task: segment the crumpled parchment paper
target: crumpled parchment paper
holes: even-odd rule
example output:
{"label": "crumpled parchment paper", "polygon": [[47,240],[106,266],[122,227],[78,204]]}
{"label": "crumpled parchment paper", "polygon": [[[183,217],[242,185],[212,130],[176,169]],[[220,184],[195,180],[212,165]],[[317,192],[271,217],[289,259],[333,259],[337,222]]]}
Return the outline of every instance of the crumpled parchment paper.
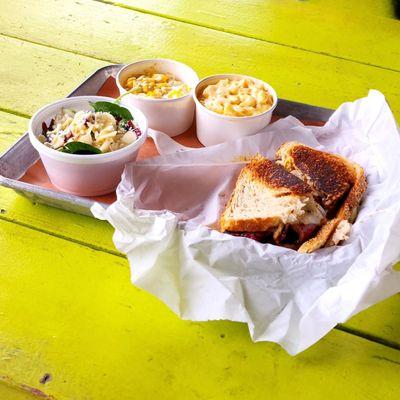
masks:
{"label": "crumpled parchment paper", "polygon": [[[256,135],[199,150],[186,150],[164,134],[153,132],[154,139],[162,155],[127,165],[117,192],[119,199],[105,210],[97,203],[92,209],[94,216],[108,221],[115,227],[114,242],[119,250],[127,255],[131,268],[132,282],[161,299],[181,318],[198,321],[220,319],[247,322],[252,340],[277,342],[293,356],[315,343],[336,325],[369,306],[400,291],[400,274],[391,268],[400,257],[400,138],[396,122],[382,94],[372,89],[367,97],[341,105],[324,127],[305,126],[295,118],[288,117],[272,124]],[[357,219],[351,230],[350,237],[343,245],[319,250],[311,254],[301,254],[296,251],[239,237],[235,237],[210,229],[217,221],[228,199],[243,163],[243,156],[259,152],[272,159],[280,144],[289,140],[295,140],[320,149],[340,154],[362,165],[367,173],[368,187]]]}

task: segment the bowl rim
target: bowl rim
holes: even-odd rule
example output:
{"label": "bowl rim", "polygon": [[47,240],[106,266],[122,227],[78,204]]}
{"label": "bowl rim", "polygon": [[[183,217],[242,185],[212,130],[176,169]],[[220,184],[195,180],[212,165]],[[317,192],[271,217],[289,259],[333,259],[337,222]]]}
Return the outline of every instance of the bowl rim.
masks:
{"label": "bowl rim", "polygon": [[49,108],[57,105],[61,109],[65,103],[65,107],[71,100],[92,101],[102,101],[115,102],[114,98],[103,96],[89,95],[87,96],[74,96],[61,99],[51,103],[46,104],[36,111],[29,121],[29,126],[28,131],[30,140],[33,147],[40,153],[44,153],[52,158],[56,158],[61,161],[67,161],[77,163],[91,163],[95,164],[104,161],[116,161],[124,156],[141,147],[147,137],[148,127],[148,123],[147,119],[142,111],[136,107],[128,105],[121,105],[124,107],[131,110],[135,110],[135,113],[139,114],[144,122],[144,129],[140,128],[142,133],[136,141],[123,148],[110,152],[98,154],[74,154],[64,153],[45,145],[41,142],[33,131],[33,124],[40,115]]}
{"label": "bowl rim", "polygon": [[[196,85],[193,91],[193,98],[196,104],[196,110],[197,107],[215,117],[227,120],[234,120],[234,121],[255,119],[265,115],[273,112],[277,105],[279,100],[275,89],[268,83],[258,78],[243,74],[229,73],[224,74],[216,74],[207,76],[201,79]],[[267,110],[261,113],[255,115],[249,116],[230,116],[218,113],[209,109],[201,103],[197,96],[197,91],[200,85],[208,80],[215,79],[221,79],[228,78],[233,77],[246,78],[255,81],[263,83],[267,87],[268,91],[272,94],[274,101],[271,107]]]}
{"label": "bowl rim", "polygon": [[[189,97],[192,97],[194,89],[199,81],[200,78],[195,70],[186,64],[172,59],[164,58],[155,58],[153,59],[146,59],[140,60],[124,65],[118,72],[116,76],[116,83],[119,90],[124,92],[120,96],[128,97],[129,95],[133,97],[142,101],[152,103],[150,102],[158,103],[169,102],[173,102],[180,101]],[[189,92],[183,96],[176,98],[169,99],[161,98],[160,99],[143,96],[139,96],[128,92],[123,86],[120,82],[120,76],[123,71],[127,69],[133,65],[148,62],[165,62],[165,61],[174,63],[182,65],[193,73],[197,79],[195,86],[191,88]]]}

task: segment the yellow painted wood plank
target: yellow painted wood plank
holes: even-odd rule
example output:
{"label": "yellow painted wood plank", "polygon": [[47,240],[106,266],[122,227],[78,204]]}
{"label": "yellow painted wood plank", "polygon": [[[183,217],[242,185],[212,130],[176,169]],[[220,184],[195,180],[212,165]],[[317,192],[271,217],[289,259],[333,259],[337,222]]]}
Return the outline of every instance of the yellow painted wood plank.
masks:
{"label": "yellow painted wood plank", "polygon": [[83,216],[40,204],[33,204],[10,189],[0,187],[0,219],[12,222],[54,235],[63,238],[68,241],[79,243],[105,252],[120,255],[116,249],[112,241],[113,228],[106,222],[97,220],[91,217]]}
{"label": "yellow painted wood plank", "polygon": [[0,383],[0,399],[5,400],[38,400],[38,396],[33,394],[29,390],[28,388],[23,388],[25,389],[15,387],[10,384]]}
{"label": "yellow painted wood plank", "polygon": [[[383,9],[392,8],[391,4],[385,5],[378,1],[353,1],[335,5],[332,1],[264,0],[249,0],[245,1],[215,0],[198,1],[194,0],[180,0],[171,2],[160,0],[111,0],[115,4],[121,4],[134,9],[213,28],[288,46],[295,47],[391,69],[400,70],[400,48],[399,44],[400,20],[381,16]],[[373,8],[380,3],[382,9]]]}
{"label": "yellow painted wood plank", "polygon": [[[82,2],[63,1],[63,8],[55,1],[38,2],[15,0],[8,9],[8,2],[2,2],[0,29],[22,38],[104,59],[126,61],[157,56],[174,58],[192,65],[201,76],[221,72],[242,72],[265,79],[275,87],[281,97],[321,106],[336,107],[342,102],[365,95],[369,88],[379,89],[386,94],[395,112],[400,111],[400,84],[399,73],[292,48],[268,43],[136,12],[92,1]],[[60,53],[53,49],[47,49],[17,40],[3,38],[1,45],[4,54],[10,62],[4,72],[10,78],[22,79],[22,83],[9,80],[0,75],[1,83],[7,89],[9,85],[14,85],[13,96],[0,95],[0,106],[19,110],[31,114],[43,97],[42,91],[45,83],[47,99],[78,80],[90,66],[102,63],[67,53]],[[15,88],[28,84],[25,79],[35,73],[35,79],[30,81],[29,97],[25,96]],[[42,54],[55,62],[50,71]],[[55,82],[62,83],[63,87],[54,87]],[[10,71],[16,63],[16,73]],[[25,46],[26,51],[22,52],[21,46]],[[19,10],[16,15],[15,8]]]}
{"label": "yellow painted wood plank", "polygon": [[0,59],[7,62],[0,62],[0,109],[12,110],[30,117],[38,108],[47,103],[63,97],[80,83],[82,79],[96,69],[107,64],[107,62],[101,61],[78,55],[37,45],[22,41],[0,36]]}
{"label": "yellow painted wood plank", "polygon": [[[352,10],[354,13],[363,15],[364,14],[370,14],[375,16],[394,17],[394,13],[393,0],[351,0],[353,1],[345,0],[309,0],[309,2],[313,4],[317,4],[325,7],[329,9],[337,9]],[[291,0],[292,2],[296,2],[298,0]],[[280,0],[271,0],[274,1],[282,1]]]}
{"label": "yellow painted wood plank", "polygon": [[[296,398],[309,400],[346,398],[359,399],[397,399],[400,388],[400,351],[339,331],[332,332],[315,346],[299,356],[292,358],[276,345],[268,343],[252,344],[244,325],[220,321],[204,323],[192,323],[180,320],[154,297],[130,285],[126,260],[5,222],[0,222],[0,308],[0,376],[12,377],[15,384],[36,388],[58,400],[69,399],[195,399],[253,399],[268,398],[281,399]],[[47,374],[47,383],[39,382]]]}
{"label": "yellow painted wood plank", "polygon": [[27,127],[28,119],[5,112],[0,111],[0,154],[1,154],[26,131]]}
{"label": "yellow painted wood plank", "polygon": [[[353,329],[358,333],[364,334],[364,333],[373,335],[388,341],[396,343],[400,346],[400,293],[382,302],[377,304],[370,308],[358,314],[344,324],[345,327]],[[399,270],[400,264],[397,264]]]}

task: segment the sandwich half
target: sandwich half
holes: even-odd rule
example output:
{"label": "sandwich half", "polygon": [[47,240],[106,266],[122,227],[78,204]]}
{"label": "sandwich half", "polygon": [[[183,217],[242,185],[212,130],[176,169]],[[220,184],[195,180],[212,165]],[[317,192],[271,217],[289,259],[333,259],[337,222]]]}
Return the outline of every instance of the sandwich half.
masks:
{"label": "sandwich half", "polygon": [[305,243],[298,250],[302,252],[311,252],[321,247],[337,244],[347,238],[351,223],[355,221],[360,203],[367,186],[367,182],[363,168],[357,164],[349,161],[343,157],[320,151],[296,142],[285,142],[276,152],[277,162],[283,166],[286,170],[300,179],[311,188],[314,198],[323,208],[327,216],[327,221],[313,238]]}
{"label": "sandwich half", "polygon": [[236,235],[250,237],[260,241],[273,243],[293,248],[297,248],[309,239],[325,223],[325,213],[323,209],[313,198],[313,192],[309,185],[294,175],[287,171],[280,165],[257,154],[242,170],[237,180],[235,188],[225,209],[220,219],[220,225],[221,231]]}

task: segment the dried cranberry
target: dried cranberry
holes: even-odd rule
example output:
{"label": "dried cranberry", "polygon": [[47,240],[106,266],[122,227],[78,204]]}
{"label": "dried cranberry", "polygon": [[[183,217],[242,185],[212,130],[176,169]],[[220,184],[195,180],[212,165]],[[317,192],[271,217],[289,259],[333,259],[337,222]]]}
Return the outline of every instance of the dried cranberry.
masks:
{"label": "dried cranberry", "polygon": [[50,140],[50,139],[47,133],[49,129],[44,121],[43,123],[42,121],[42,134],[44,137],[46,142],[49,142]]}
{"label": "dried cranberry", "polygon": [[133,120],[128,120],[125,125],[125,129],[128,131],[133,131],[136,135],[138,138],[142,133],[138,127],[134,124]]}
{"label": "dried cranberry", "polygon": [[142,133],[141,130],[137,127],[135,127],[134,130],[135,133],[138,138]]}
{"label": "dried cranberry", "polygon": [[132,120],[128,120],[125,125],[125,129],[128,130],[133,130],[135,126],[134,125]]}

